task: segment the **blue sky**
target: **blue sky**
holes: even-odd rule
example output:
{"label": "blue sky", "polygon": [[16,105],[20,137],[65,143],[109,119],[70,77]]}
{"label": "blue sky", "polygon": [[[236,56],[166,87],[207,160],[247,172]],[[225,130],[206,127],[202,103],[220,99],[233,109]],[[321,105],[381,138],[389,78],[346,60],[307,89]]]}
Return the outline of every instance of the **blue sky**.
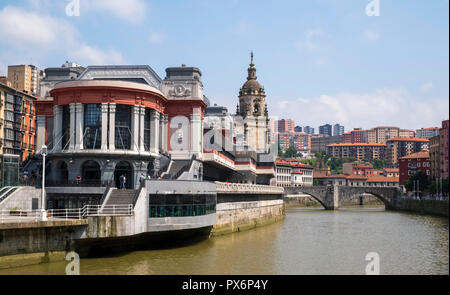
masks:
{"label": "blue sky", "polygon": [[369,128],[381,125],[392,125],[413,129],[440,125],[441,120],[448,119],[449,93],[449,0],[420,1],[404,0],[380,0],[380,16],[367,17],[365,9],[370,0],[312,0],[308,1],[196,0],[172,1],[116,0],[80,0],[80,16],[67,16],[65,9],[70,0],[30,0],[14,1],[2,0],[0,7],[0,74],[5,74],[8,64],[32,63],[42,68],[58,66],[68,59],[83,65],[106,64],[148,64],[164,79],[166,67],[184,64],[198,67],[202,70],[205,92],[212,102],[227,106],[232,113],[236,109],[238,91],[246,79],[250,50],[254,51],[258,80],[265,86],[270,115],[280,118],[291,118],[300,126],[342,123],[348,131],[355,127]]}

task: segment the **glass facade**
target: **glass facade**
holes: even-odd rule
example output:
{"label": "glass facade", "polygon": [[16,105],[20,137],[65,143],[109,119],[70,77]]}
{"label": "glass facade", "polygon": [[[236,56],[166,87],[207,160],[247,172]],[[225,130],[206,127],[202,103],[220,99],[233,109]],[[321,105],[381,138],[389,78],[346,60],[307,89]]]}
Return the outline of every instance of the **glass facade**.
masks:
{"label": "glass facade", "polygon": [[6,155],[0,155],[0,187],[9,186],[14,186],[19,185],[19,164],[20,160],[18,156]]}
{"label": "glass facade", "polygon": [[[69,105],[66,105],[62,107],[62,134],[57,137],[62,136],[62,138],[61,145],[63,150],[67,149],[69,148],[70,138],[70,110]],[[57,143],[56,141],[55,144]]]}
{"label": "glass facade", "polygon": [[101,149],[102,127],[102,113],[101,104],[85,104],[84,107],[84,129],[83,133],[84,139],[84,149]]}
{"label": "glass facade", "polygon": [[151,110],[148,108],[145,109],[144,126],[144,147],[146,151],[149,151],[150,149],[150,114]]}
{"label": "glass facade", "polygon": [[216,213],[216,205],[217,199],[216,195],[205,195],[176,194],[172,195],[150,195],[149,208],[149,218],[176,217],[181,217],[198,216]]}
{"label": "glass facade", "polygon": [[122,149],[127,150],[131,149],[131,106],[127,105],[116,105],[115,124],[115,149]]}

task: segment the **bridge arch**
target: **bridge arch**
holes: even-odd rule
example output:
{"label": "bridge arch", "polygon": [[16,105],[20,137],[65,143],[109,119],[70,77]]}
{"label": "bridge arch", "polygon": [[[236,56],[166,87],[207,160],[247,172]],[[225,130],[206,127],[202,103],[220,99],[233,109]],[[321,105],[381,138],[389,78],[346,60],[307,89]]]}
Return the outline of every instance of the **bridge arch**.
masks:
{"label": "bridge arch", "polygon": [[285,192],[285,196],[286,198],[289,194],[293,196],[302,194],[307,195],[311,197],[327,210],[332,209],[328,204],[326,198],[327,187],[323,188],[312,187],[286,186],[288,187],[284,187]]}
{"label": "bridge arch", "polygon": [[394,205],[394,199],[396,195],[396,189],[394,188],[372,187],[374,188],[368,187],[339,187],[339,202],[338,200],[339,207],[345,202],[350,200],[356,195],[361,195],[364,193],[369,194],[374,196],[384,204],[385,209],[391,209]]}

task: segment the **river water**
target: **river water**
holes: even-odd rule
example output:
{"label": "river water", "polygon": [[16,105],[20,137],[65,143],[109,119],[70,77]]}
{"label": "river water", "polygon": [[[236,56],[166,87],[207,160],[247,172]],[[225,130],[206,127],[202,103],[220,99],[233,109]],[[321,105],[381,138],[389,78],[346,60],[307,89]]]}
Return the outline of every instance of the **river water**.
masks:
{"label": "river water", "polygon": [[[449,274],[449,218],[444,218],[405,213],[385,211],[381,208],[354,207],[337,211],[327,211],[318,209],[286,208],[286,219],[281,222],[252,230],[213,238],[190,245],[171,249],[132,252],[115,257],[82,259],[80,266],[82,275],[137,274],[358,274],[364,275],[367,263],[365,259],[367,252],[375,252],[379,254],[380,262],[380,274]],[[0,274],[65,274],[66,262],[58,262],[4,270],[0,270]]]}

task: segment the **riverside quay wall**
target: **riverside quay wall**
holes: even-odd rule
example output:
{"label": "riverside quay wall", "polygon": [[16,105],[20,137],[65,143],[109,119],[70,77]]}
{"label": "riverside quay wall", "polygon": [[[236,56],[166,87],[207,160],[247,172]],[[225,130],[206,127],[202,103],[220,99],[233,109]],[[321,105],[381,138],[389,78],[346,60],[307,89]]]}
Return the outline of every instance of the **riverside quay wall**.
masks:
{"label": "riverside quay wall", "polygon": [[27,221],[0,223],[0,269],[30,265],[64,260],[67,251],[70,251],[72,247],[72,241],[81,237],[86,229],[88,220],[50,220],[48,221]]}
{"label": "riverside quay wall", "polygon": [[254,228],[276,222],[285,218],[285,208],[283,198],[284,189],[280,187],[261,185],[240,184],[232,183],[222,183],[216,182],[217,188],[217,193],[216,222],[211,231],[212,236],[222,235]]}
{"label": "riverside quay wall", "polygon": [[[108,255],[109,251],[132,251],[141,247],[161,246],[160,242],[165,241],[173,244],[187,241],[246,230],[278,221],[284,218],[283,188],[259,185],[181,181],[150,181],[138,192],[135,204],[130,204],[127,210],[115,215],[109,214],[111,208],[99,205],[93,214],[65,220],[51,216],[48,221],[41,221],[37,218],[25,217],[31,220],[11,221],[0,223],[0,269],[64,260],[68,251],[75,251],[82,257],[94,255]],[[192,206],[193,201],[201,210],[190,215],[185,215],[184,207]],[[177,207],[183,207],[183,215],[176,214]],[[205,204],[198,202],[204,200]]]}
{"label": "riverside quay wall", "polygon": [[448,199],[446,200],[442,200],[427,198],[426,197],[422,199],[402,198],[399,210],[421,213],[422,214],[428,214],[449,217],[449,203]]}

